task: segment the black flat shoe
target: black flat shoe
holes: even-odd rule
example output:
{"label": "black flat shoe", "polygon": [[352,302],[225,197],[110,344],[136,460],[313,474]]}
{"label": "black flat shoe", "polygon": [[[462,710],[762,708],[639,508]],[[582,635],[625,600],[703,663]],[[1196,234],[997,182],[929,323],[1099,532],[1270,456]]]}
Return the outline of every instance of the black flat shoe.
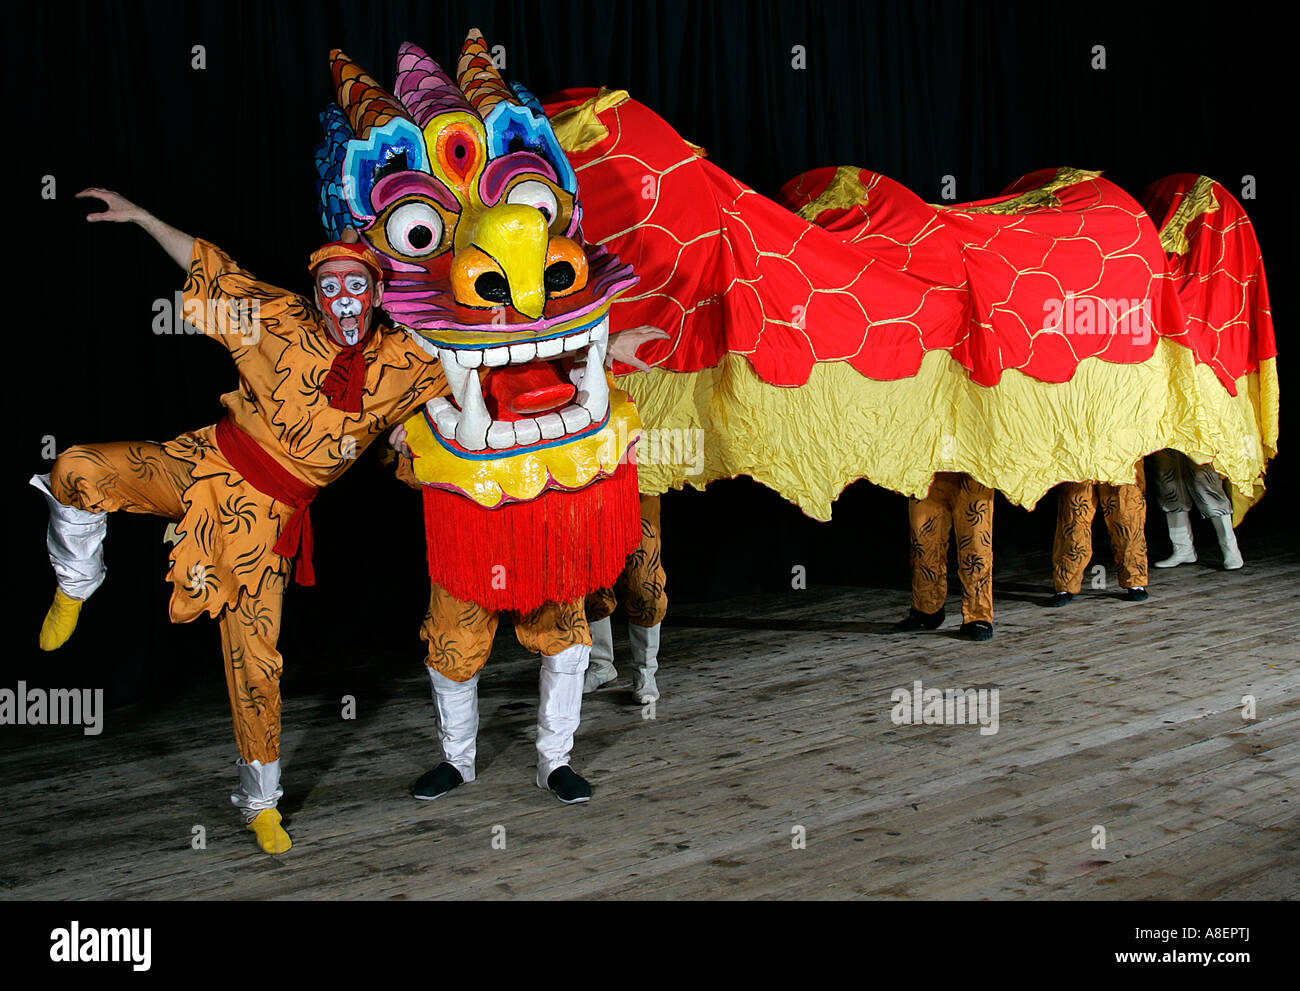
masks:
{"label": "black flat shoe", "polygon": [[893,632],[899,633],[904,632],[913,632],[921,630],[935,630],[941,626],[945,618],[945,611],[941,609],[934,613],[924,613],[909,607],[909,616],[893,625]]}
{"label": "black flat shoe", "polygon": [[443,762],[420,777],[412,786],[411,791],[412,797],[421,800],[435,800],[463,783],[463,777],[455,767],[447,762]]}
{"label": "black flat shoe", "polygon": [[1055,592],[1045,604],[1048,608],[1056,608],[1061,607],[1071,602],[1074,597],[1072,593],[1066,592]]}
{"label": "black flat shoe", "polygon": [[991,623],[984,621],[974,621],[962,625],[961,634],[968,639],[974,641],[987,641],[993,639],[993,627]]}
{"label": "black flat shoe", "polygon": [[1150,598],[1149,594],[1145,587],[1140,586],[1127,589],[1124,597],[1127,601],[1138,602],[1146,601]]}
{"label": "black flat shoe", "polygon": [[547,787],[562,802],[566,804],[586,803],[590,800],[592,792],[590,784],[566,765],[555,769],[547,778]]}

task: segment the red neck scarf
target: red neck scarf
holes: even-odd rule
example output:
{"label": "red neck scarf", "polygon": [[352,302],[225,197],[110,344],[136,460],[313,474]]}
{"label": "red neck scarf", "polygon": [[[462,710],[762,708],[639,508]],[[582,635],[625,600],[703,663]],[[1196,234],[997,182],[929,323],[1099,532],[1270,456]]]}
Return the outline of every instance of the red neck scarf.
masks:
{"label": "red neck scarf", "polygon": [[365,345],[368,336],[354,345],[340,348],[331,365],[320,388],[321,393],[326,396],[331,407],[346,412],[357,413],[361,411],[366,372]]}

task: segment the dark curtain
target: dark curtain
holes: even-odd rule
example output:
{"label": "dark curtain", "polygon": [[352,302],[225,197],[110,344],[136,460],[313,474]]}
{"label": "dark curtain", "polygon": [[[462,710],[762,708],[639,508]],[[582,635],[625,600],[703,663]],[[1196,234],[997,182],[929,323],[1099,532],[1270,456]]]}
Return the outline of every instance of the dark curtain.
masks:
{"label": "dark curtain", "polygon": [[[1284,364],[1293,310],[1288,292],[1296,214],[1290,154],[1294,94],[1288,24],[1266,12],[1199,3],[1140,5],[943,2],[420,2],[382,3],[36,4],[14,22],[6,68],[10,218],[6,272],[18,308],[8,325],[8,591],[5,597],[5,682],[107,685],[115,702],[172,691],[196,670],[210,690],[221,691],[215,624],[168,625],[161,520],[117,514],[110,523],[109,580],[88,606],[78,635],[56,656],[40,656],[34,637],[53,585],[43,546],[44,506],[25,478],[50,466],[44,454],[80,442],[169,437],[214,421],[235,373],[222,350],[199,338],[154,335],[152,302],[180,288],[180,272],[140,230],[87,223],[74,191],[91,184],[119,190],[179,228],[215,241],[267,281],[306,288],[305,257],[320,239],[313,188],[317,114],[332,98],[327,53],[340,46],[387,86],[400,42],[412,39],[448,67],[471,25],[506,52],[506,74],[542,96],[561,88],[601,84],[629,89],[736,176],[768,194],[806,167],[853,163],[891,175],[933,202],[950,175],[959,200],[990,196],[1029,170],[1062,164],[1102,170],[1135,196],[1152,180],[1173,172],[1206,172],[1236,191],[1253,175],[1258,198],[1245,201],[1265,249]],[[810,581],[902,590],[906,584],[905,500],[860,482],[841,498],[832,524],[815,524],[770,493],[742,479],[664,500],[670,592],[677,602],[789,587],[792,566],[805,565]],[[293,678],[332,661],[419,664],[422,648],[414,634],[427,596],[418,496],[396,484],[372,452],[316,502],[319,587],[288,598],[282,644]],[[1035,514],[999,507],[998,558],[1048,550],[1053,499]],[[1243,527],[1296,540],[1286,505],[1298,498],[1296,474],[1281,457],[1271,472],[1271,494]],[[56,182],[53,200],[39,195],[46,175]],[[1105,69],[1093,68],[1094,46],[1104,46]],[[1283,441],[1294,419],[1284,407]]]}

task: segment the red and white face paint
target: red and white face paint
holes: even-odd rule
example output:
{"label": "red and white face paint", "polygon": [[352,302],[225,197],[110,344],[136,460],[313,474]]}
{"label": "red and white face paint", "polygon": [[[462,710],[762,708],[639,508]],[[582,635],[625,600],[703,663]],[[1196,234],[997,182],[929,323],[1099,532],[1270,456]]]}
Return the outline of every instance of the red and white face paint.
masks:
{"label": "red and white face paint", "polygon": [[327,333],[333,341],[341,346],[352,346],[364,341],[370,332],[373,315],[373,277],[364,265],[343,263],[336,267],[328,262],[316,271],[317,291]]}

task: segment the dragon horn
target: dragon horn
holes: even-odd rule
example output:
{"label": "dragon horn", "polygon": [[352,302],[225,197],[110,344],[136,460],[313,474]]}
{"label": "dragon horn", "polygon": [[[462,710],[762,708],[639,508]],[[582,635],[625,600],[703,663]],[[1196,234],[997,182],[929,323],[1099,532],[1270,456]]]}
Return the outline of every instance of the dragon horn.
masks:
{"label": "dragon horn", "polygon": [[406,110],[371,77],[339,49],[335,49],[330,54],[332,76],[336,87],[338,104],[343,109],[356,136],[364,140],[372,128],[381,126],[395,118],[411,119]]}
{"label": "dragon horn", "polygon": [[478,114],[484,117],[498,104],[504,101],[515,104],[519,102],[494,65],[488,52],[482,34],[476,29],[471,29],[462,47],[458,63],[458,84]]}
{"label": "dragon horn", "polygon": [[406,41],[400,46],[397,62],[398,71],[393,92],[421,129],[432,119],[443,112],[458,110],[472,111],[471,107],[453,79],[443,70],[419,47]]}

